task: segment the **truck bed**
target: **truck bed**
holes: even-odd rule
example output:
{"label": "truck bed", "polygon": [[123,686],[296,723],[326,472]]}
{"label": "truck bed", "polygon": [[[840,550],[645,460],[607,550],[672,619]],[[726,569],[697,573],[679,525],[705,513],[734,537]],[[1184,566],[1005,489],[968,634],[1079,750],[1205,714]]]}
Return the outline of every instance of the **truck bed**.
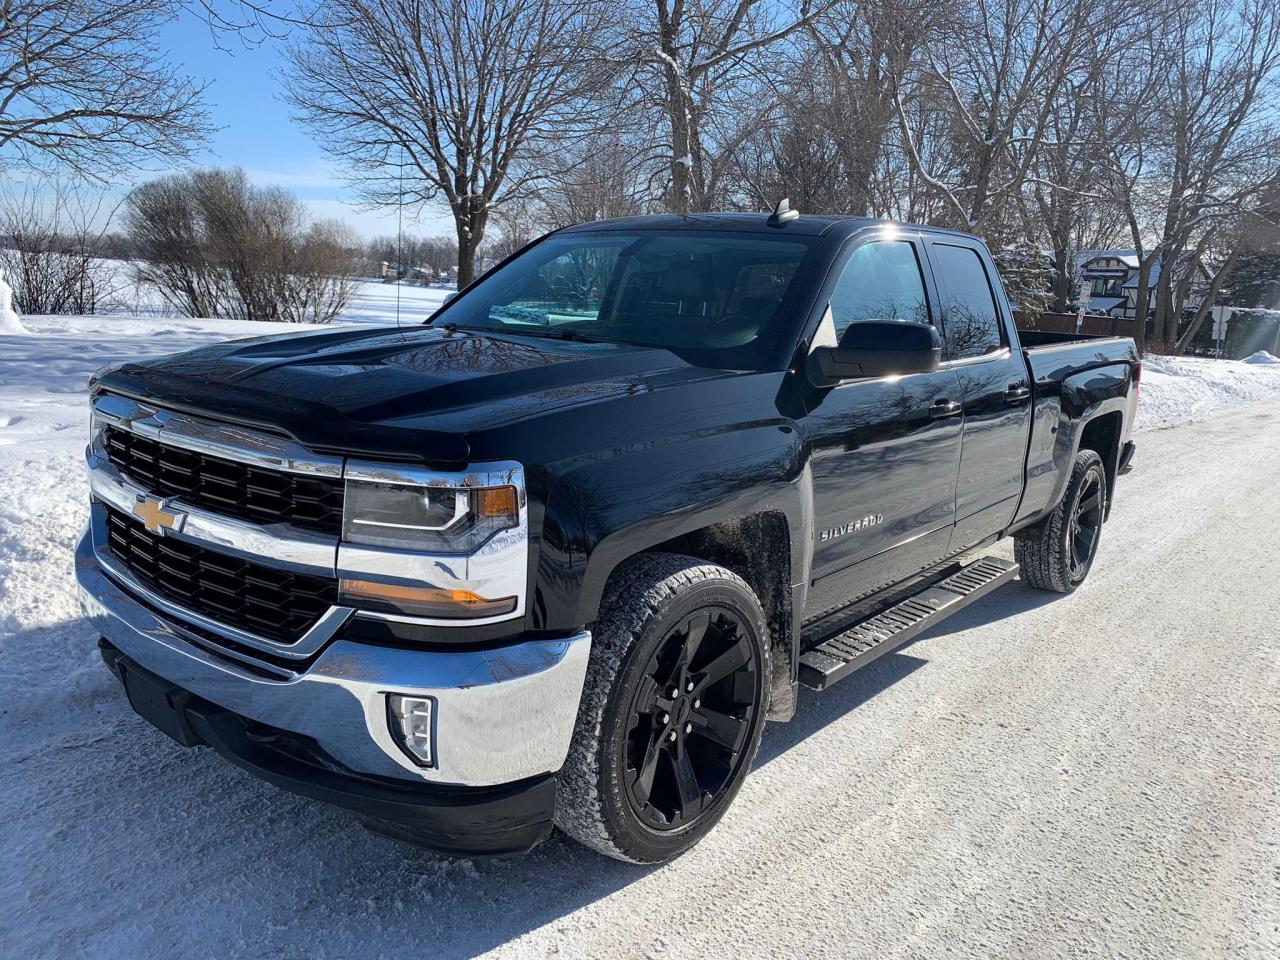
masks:
{"label": "truck bed", "polygon": [[1126,425],[1131,424],[1136,403],[1135,383],[1139,364],[1135,344],[1132,338],[1018,331],[1031,377],[1036,413],[1028,446],[1025,492],[1016,520],[1024,522],[1040,518],[1058,502],[1071,470],[1071,458],[1080,441],[1075,435],[1084,422],[1094,420],[1100,412],[1111,414],[1115,419],[1106,421],[1117,431],[1108,438],[1113,449],[1119,451],[1127,438]]}
{"label": "truck bed", "polygon": [[1047,383],[1059,383],[1068,376],[1081,373],[1095,367],[1113,364],[1133,364],[1138,359],[1133,339],[1126,337],[1099,336],[1031,331],[1017,331],[1034,381],[1042,387]]}
{"label": "truck bed", "polygon": [[1024,348],[1034,348],[1089,341],[1120,339],[1124,338],[1088,334],[1026,329],[1019,327],[1017,330],[1019,339]]}

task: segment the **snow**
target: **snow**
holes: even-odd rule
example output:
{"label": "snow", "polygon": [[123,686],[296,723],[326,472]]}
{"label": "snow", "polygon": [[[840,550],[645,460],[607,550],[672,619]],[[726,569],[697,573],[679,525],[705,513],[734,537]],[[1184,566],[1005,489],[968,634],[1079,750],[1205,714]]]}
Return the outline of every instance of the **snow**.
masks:
{"label": "snow", "polygon": [[6,281],[2,273],[0,273],[0,333],[19,334],[26,332],[19,317],[13,307],[13,296],[12,289]]}
{"label": "snow", "polygon": [[1139,406],[1136,424],[1138,429],[1166,427],[1226,414],[1249,404],[1270,402],[1274,407],[1280,403],[1280,359],[1263,351],[1241,361],[1188,357],[1148,357],[1144,359]]}
{"label": "snow", "polygon": [[[396,319],[396,305],[398,296],[400,322],[407,323],[421,321],[442,304],[446,296],[457,289],[453,284],[426,287],[407,283],[386,283],[379,279],[364,279],[357,280],[354,300],[335,322],[350,323],[355,322],[394,323]],[[168,318],[179,317],[178,311],[164,300],[152,286],[135,282],[131,262],[116,260],[96,260],[101,293],[96,312],[103,315],[147,316]],[[0,330],[4,327],[0,312]]]}
{"label": "snow", "polygon": [[[183,751],[131,714],[75,604],[71,556],[85,519],[86,378],[99,366],[232,338],[315,328],[151,317],[25,317],[25,329],[0,331],[0,770],[0,957],[91,956],[155,960],[196,950],[220,957],[473,956],[490,951],[516,956],[757,956],[778,942],[807,955],[850,955],[836,945],[863,944],[870,955],[1176,955],[1186,943],[1235,944],[1264,956],[1278,924],[1274,861],[1277,735],[1276,634],[1259,626],[1273,610],[1278,514],[1256,508],[1272,500],[1280,461],[1280,360],[1148,359],[1137,426],[1145,435],[1089,586],[1059,601],[1013,586],[832,692],[803,698],[796,722],[771,728],[738,803],[704,845],[667,867],[641,870],[606,860],[559,838],[518,862],[451,862],[364,832],[348,817],[268,787],[202,751]],[[396,287],[368,283],[344,322],[390,322]],[[422,317],[447,291],[400,287],[402,316]],[[1204,428],[1186,422],[1245,411]]]}

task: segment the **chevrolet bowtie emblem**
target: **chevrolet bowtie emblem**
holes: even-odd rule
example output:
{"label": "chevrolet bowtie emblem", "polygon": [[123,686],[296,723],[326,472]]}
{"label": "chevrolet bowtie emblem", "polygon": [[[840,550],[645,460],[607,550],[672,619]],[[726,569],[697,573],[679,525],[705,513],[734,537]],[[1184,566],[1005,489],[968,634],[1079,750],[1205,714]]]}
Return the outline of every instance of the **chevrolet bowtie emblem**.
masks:
{"label": "chevrolet bowtie emblem", "polygon": [[155,534],[161,534],[166,530],[170,530],[176,528],[179,522],[179,515],[165,511],[163,500],[139,496],[133,507],[133,512],[135,516],[141,519],[146,529]]}

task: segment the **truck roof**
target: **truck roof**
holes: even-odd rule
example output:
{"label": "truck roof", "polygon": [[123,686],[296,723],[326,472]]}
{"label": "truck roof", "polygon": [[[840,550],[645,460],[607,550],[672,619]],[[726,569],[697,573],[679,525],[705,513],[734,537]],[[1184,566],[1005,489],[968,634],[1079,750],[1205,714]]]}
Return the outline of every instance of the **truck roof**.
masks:
{"label": "truck roof", "polygon": [[[579,224],[565,228],[562,232],[593,232],[619,230],[687,228],[741,232],[785,232],[809,236],[817,236],[833,233],[848,235],[863,227],[883,224],[891,222],[872,218],[833,214],[803,214],[797,219],[779,227],[768,225],[769,213],[695,213],[689,215],[667,214],[609,219]],[[892,221],[899,226],[912,229],[963,236],[971,235],[940,228]]]}

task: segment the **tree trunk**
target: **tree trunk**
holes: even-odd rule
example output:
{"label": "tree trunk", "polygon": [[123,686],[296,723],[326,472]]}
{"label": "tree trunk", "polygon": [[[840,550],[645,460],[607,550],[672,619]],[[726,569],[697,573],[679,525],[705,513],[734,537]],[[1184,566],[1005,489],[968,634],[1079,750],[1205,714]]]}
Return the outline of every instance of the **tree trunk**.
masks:
{"label": "tree trunk", "polygon": [[1150,299],[1150,274],[1153,263],[1159,251],[1150,254],[1144,258],[1140,258],[1139,267],[1138,283],[1135,293],[1135,340],[1138,352],[1140,356],[1144,354],[1146,347],[1146,333],[1147,317]]}
{"label": "tree trunk", "polygon": [[1177,341],[1172,350],[1173,355],[1181,356],[1196,336],[1211,311],[1217,297],[1233,270],[1239,255],[1244,235],[1235,245],[1213,279],[1205,295],[1193,321],[1184,335]]}
{"label": "tree trunk", "polygon": [[1053,298],[1052,309],[1057,313],[1067,313],[1070,307],[1072,278],[1071,268],[1075,263],[1067,263],[1071,251],[1063,246],[1055,245],[1054,255]]}
{"label": "tree trunk", "polygon": [[672,74],[669,78],[668,86],[672,157],[671,166],[671,183],[669,203],[672,212],[688,215],[694,207],[694,189],[692,165],[691,133],[686,99],[677,79]]}
{"label": "tree trunk", "polygon": [[1161,257],[1161,273],[1156,285],[1155,322],[1156,336],[1166,349],[1171,349],[1177,338],[1178,319],[1174,314],[1172,270],[1172,257],[1167,254]]}
{"label": "tree trunk", "polygon": [[457,289],[461,290],[473,281],[475,274],[475,258],[478,246],[478,239],[475,235],[468,218],[459,218],[456,225],[456,229],[458,253],[458,264]]}
{"label": "tree trunk", "polygon": [[457,289],[461,290],[472,282],[476,276],[475,259],[483,240],[488,214],[487,197],[465,198],[455,210],[455,221],[458,250],[458,270]]}

